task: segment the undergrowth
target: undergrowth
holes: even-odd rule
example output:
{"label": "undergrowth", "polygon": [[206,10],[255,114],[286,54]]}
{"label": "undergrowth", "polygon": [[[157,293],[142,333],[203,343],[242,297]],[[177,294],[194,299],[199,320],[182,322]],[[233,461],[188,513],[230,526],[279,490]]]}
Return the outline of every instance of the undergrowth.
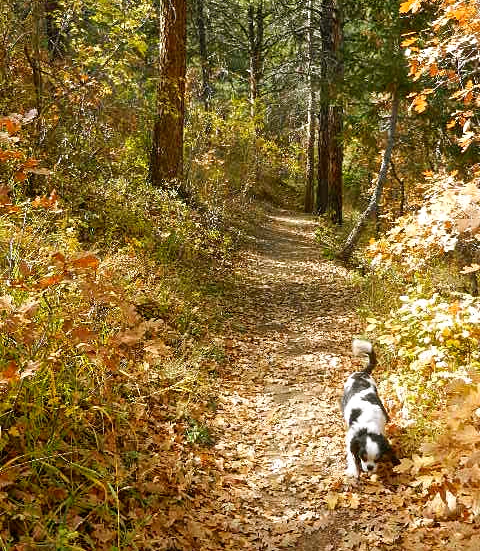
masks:
{"label": "undergrowth", "polygon": [[[206,215],[184,205],[172,194],[119,180],[102,186],[85,186],[82,202],[76,206],[51,191],[32,200],[25,196],[24,184],[32,167],[42,176],[46,175],[13,138],[2,153],[2,168],[7,184],[0,188],[0,483],[1,491],[0,548],[5,551],[42,549],[73,550],[167,549],[175,538],[189,540],[187,525],[191,516],[187,507],[191,499],[208,492],[208,482],[199,473],[199,465],[192,460],[192,449],[211,446],[213,439],[207,420],[215,407],[215,384],[226,358],[221,339],[212,341],[210,334],[224,321],[215,301],[224,293],[219,274],[228,272],[237,234],[225,229],[225,221],[205,224]],[[2,119],[7,135],[19,134],[22,120]]]}
{"label": "undergrowth", "polygon": [[[378,253],[373,263],[364,249],[366,265],[370,263],[371,269],[364,277],[356,275],[356,282],[362,302],[360,313],[366,321],[366,334],[378,347],[383,376],[379,382],[380,393],[384,396],[393,421],[390,425],[391,434],[403,457],[401,465],[395,468],[401,482],[413,488],[426,516],[437,521],[453,520],[474,521],[478,515],[478,497],[480,478],[477,471],[472,469],[478,457],[480,396],[479,389],[480,357],[478,351],[479,338],[480,300],[468,292],[458,290],[462,285],[462,274],[458,265],[453,268],[447,257],[443,263],[437,256],[419,255],[423,270],[404,271],[398,262],[378,260]],[[383,247],[386,258],[391,250],[402,251],[397,242],[384,240],[371,246],[377,252]]]}

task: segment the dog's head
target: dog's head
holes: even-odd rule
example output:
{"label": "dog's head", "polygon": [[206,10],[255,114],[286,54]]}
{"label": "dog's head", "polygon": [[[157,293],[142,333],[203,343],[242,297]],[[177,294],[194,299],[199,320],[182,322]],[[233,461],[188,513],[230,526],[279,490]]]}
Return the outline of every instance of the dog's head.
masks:
{"label": "dog's head", "polygon": [[385,436],[367,431],[367,429],[362,429],[355,434],[351,441],[350,445],[351,453],[355,456],[357,463],[364,472],[375,473],[379,462],[383,460],[389,460],[394,464],[398,464],[398,460]]}

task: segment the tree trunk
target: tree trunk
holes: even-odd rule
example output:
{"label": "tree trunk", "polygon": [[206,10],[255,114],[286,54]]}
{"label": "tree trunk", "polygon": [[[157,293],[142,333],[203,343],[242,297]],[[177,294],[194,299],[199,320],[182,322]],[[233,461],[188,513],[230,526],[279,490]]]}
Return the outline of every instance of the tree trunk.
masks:
{"label": "tree trunk", "polygon": [[333,223],[337,225],[341,225],[343,221],[342,207],[343,203],[343,177],[342,173],[343,159],[342,127],[343,125],[343,107],[336,105],[332,105],[329,111],[329,131],[330,133],[328,163],[329,163],[328,172],[329,191],[328,194],[328,212]]}
{"label": "tree trunk", "polygon": [[52,60],[64,58],[65,56],[67,45],[67,38],[65,34],[59,26],[56,16],[60,12],[60,8],[58,0],[45,0],[45,24],[47,40],[47,46]]}
{"label": "tree trunk", "polygon": [[375,187],[368,205],[355,226],[348,237],[342,249],[337,256],[340,260],[348,261],[360,237],[362,231],[371,215],[374,213],[379,204],[383,188],[386,178],[394,144],[394,138],[398,114],[399,100],[399,94],[396,88],[392,98],[392,103],[386,147],[384,152],[380,169]]}
{"label": "tree trunk", "polygon": [[185,189],[183,179],[183,135],[185,100],[186,44],[186,0],[162,0],[159,7],[159,80],[157,90],[157,105],[153,131],[152,146],[150,162],[150,179],[153,186],[160,187],[167,187],[174,183],[181,198],[187,199],[189,195]]}
{"label": "tree trunk", "polygon": [[312,19],[313,5],[314,0],[308,0],[308,15],[307,24],[308,28],[307,35],[307,62],[308,66],[307,71],[308,104],[307,109],[307,134],[306,171],[305,198],[304,199],[304,211],[307,213],[312,213],[314,208],[314,158],[315,136],[315,125],[314,108],[315,96],[312,69],[313,59],[313,23]]}
{"label": "tree trunk", "polygon": [[32,71],[32,78],[34,85],[36,100],[36,107],[38,114],[35,124],[39,136],[41,132],[40,121],[42,116],[43,98],[43,83],[41,63],[41,49],[42,33],[41,31],[44,19],[44,6],[41,0],[35,0],[32,9],[32,16],[33,24],[31,38],[31,53],[25,42],[24,52]]}
{"label": "tree trunk", "polygon": [[[329,107],[321,99],[320,111],[319,109],[318,148],[317,186],[316,207],[316,212],[320,215],[326,213],[328,208],[328,196],[329,192],[328,185],[329,155],[329,126],[328,115]],[[322,95],[322,91],[319,93]]]}
{"label": "tree trunk", "polygon": [[332,0],[323,0],[321,6],[321,20],[320,24],[322,48],[321,48],[320,71],[320,102],[318,118],[319,119],[318,136],[318,166],[317,185],[316,210],[318,214],[323,214],[327,212],[328,208],[329,184],[329,159],[330,147],[329,110],[331,99],[331,66],[333,47],[333,7]]}
{"label": "tree trunk", "polygon": [[210,79],[210,65],[208,57],[206,34],[204,0],[196,0],[195,5],[196,11],[195,15],[199,44],[199,50],[202,72],[202,87],[201,98],[206,111],[210,111],[210,101],[212,94],[212,89]]}
{"label": "tree trunk", "polygon": [[343,122],[343,111],[341,93],[344,75],[343,60],[343,28],[341,8],[339,2],[335,0],[332,4],[331,14],[332,18],[331,28],[332,36],[331,44],[332,50],[332,71],[331,84],[332,90],[330,94],[332,104],[329,108],[329,120],[328,124],[329,134],[329,151],[328,158],[329,162],[328,179],[328,210],[330,218],[334,224],[341,225],[343,221],[343,177],[342,173],[343,163],[343,142],[342,138]]}
{"label": "tree trunk", "polygon": [[405,212],[405,204],[406,200],[405,189],[405,185],[404,180],[400,180],[400,178],[398,177],[394,163],[391,161],[390,165],[392,172],[393,176],[397,181],[399,183],[400,189],[400,196],[399,213],[399,217],[403,216]]}

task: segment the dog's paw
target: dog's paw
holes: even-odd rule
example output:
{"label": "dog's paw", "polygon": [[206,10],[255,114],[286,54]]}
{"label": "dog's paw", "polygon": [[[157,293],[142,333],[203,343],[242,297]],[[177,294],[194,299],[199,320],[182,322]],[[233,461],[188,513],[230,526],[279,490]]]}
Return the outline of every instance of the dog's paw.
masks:
{"label": "dog's paw", "polygon": [[357,468],[355,467],[349,467],[345,470],[345,474],[346,476],[358,479],[359,477],[359,472]]}

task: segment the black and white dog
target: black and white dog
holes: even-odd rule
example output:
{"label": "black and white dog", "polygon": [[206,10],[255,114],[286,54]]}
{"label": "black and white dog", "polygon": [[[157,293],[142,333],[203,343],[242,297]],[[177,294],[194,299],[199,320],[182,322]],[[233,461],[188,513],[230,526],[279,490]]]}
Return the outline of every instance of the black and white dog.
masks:
{"label": "black and white dog", "polygon": [[385,424],[390,419],[378,395],[375,382],[370,375],[376,364],[376,356],[372,344],[363,340],[354,340],[352,346],[354,356],[368,358],[368,363],[363,371],[356,372],[349,376],[344,386],[344,392],[341,402],[342,413],[348,428],[346,438],[347,467],[346,474],[350,476],[358,478],[360,474],[360,469],[366,472],[374,473],[380,460],[389,460],[395,465],[400,464],[385,435]]}

